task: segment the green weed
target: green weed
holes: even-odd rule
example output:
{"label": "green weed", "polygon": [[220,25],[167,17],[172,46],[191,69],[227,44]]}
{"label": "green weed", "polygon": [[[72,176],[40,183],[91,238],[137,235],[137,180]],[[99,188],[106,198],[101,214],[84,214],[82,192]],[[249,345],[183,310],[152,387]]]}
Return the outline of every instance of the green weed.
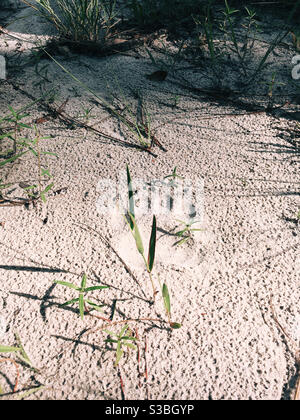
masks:
{"label": "green weed", "polygon": [[[0,135],[0,142],[8,141],[12,141],[12,148],[7,150],[5,154],[0,155],[1,162],[0,160],[0,168],[8,165],[14,162],[30,152],[37,159],[38,177],[38,183],[36,184],[21,183],[19,184],[25,193],[30,199],[35,200],[41,198],[43,202],[46,202],[46,194],[53,188],[54,183],[50,181],[52,177],[49,171],[49,169],[42,164],[42,156],[52,156],[57,157],[55,153],[41,151],[40,146],[40,142],[48,139],[51,137],[41,137],[39,132],[36,126],[32,127],[22,121],[29,115],[20,113],[9,106],[10,114],[0,120],[0,123],[8,125],[4,128],[5,133]],[[35,135],[33,138],[20,136],[23,129],[27,129],[34,130]],[[0,179],[0,190],[5,188]],[[43,185],[47,182],[46,186]]]}
{"label": "green weed", "polygon": [[184,177],[181,176],[177,174],[177,167],[175,167],[170,175],[165,176],[164,179],[167,180],[171,180],[171,184],[172,186],[176,186],[176,182],[175,184],[176,179],[180,180],[184,180]]}
{"label": "green weed", "polygon": [[155,215],[153,216],[152,227],[149,245],[148,258],[146,259],[145,255],[145,251],[142,238],[136,221],[135,214],[135,209],[133,191],[133,186],[130,171],[127,164],[127,176],[128,190],[129,208],[127,216],[129,217],[124,217],[130,228],[132,234],[135,240],[136,246],[138,251],[142,257],[150,280],[152,285],[153,293],[153,301],[154,303],[157,292],[155,288],[153,279],[152,275],[152,271],[154,266],[156,246],[157,224]]}
{"label": "green weed", "polygon": [[[0,358],[0,363],[8,362],[14,365],[16,370],[16,379],[13,392],[16,392],[18,386],[20,374],[19,367],[19,363],[22,363],[35,373],[39,373],[38,369],[35,368],[32,363],[22,344],[20,337],[16,332],[15,337],[17,346],[9,346],[0,344],[0,354],[13,354],[16,356],[16,360],[9,357]],[[3,389],[0,385],[0,397],[3,393]]]}
{"label": "green weed", "polygon": [[130,329],[128,325],[125,325],[121,330],[119,334],[117,334],[114,332],[105,329],[104,331],[110,336],[116,338],[109,338],[104,341],[107,343],[117,344],[116,349],[116,356],[115,367],[117,367],[124,353],[123,346],[133,350],[137,350],[137,347],[132,343],[138,340],[137,339],[137,338],[133,336]]}
{"label": "green weed", "polygon": [[182,245],[188,241],[193,239],[193,232],[200,231],[204,230],[202,229],[198,229],[192,228],[193,225],[200,222],[196,221],[195,221],[187,223],[183,221],[179,220],[176,221],[180,222],[183,226],[183,229],[175,233],[175,235],[181,239],[174,244],[174,246],[178,246]]}
{"label": "green weed", "polygon": [[180,323],[172,322],[171,319],[171,301],[169,292],[168,287],[166,283],[164,283],[162,289],[162,293],[164,304],[165,309],[167,314],[169,324],[172,329],[179,329],[181,328],[181,324]]}
{"label": "green weed", "polygon": [[84,319],[85,311],[87,305],[91,306],[92,310],[96,310],[97,311],[102,312],[103,304],[101,307],[85,297],[87,293],[98,290],[102,290],[110,287],[108,286],[100,286],[86,287],[87,279],[86,273],[84,274],[81,282],[81,286],[79,287],[72,283],[61,281],[55,281],[56,284],[62,285],[69,288],[74,290],[79,293],[79,297],[68,301],[61,305],[63,307],[71,305],[78,302],[79,308],[79,312],[82,320]]}
{"label": "green weed", "polygon": [[52,0],[36,0],[37,5],[25,0],[21,0],[34,9],[53,25],[55,26],[59,34],[64,37],[76,41],[97,41],[105,39],[116,22],[116,0],[56,0],[54,7]]}

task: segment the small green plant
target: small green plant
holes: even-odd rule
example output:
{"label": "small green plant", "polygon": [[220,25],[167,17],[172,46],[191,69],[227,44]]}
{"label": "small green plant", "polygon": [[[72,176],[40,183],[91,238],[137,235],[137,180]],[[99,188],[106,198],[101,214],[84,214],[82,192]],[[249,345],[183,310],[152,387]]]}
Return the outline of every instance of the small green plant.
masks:
{"label": "small green plant", "polygon": [[193,232],[200,231],[204,230],[202,229],[198,229],[192,228],[193,225],[200,222],[196,221],[195,221],[187,223],[183,221],[179,220],[176,220],[181,223],[184,227],[183,229],[175,233],[175,235],[181,239],[174,244],[174,246],[178,246],[182,245],[193,238]]}
{"label": "small green plant", "polygon": [[[144,113],[146,117],[146,121],[141,121],[140,123],[134,118],[133,113],[128,105],[125,105],[123,112],[127,111],[129,114],[129,118],[128,118],[122,114],[124,113],[120,111],[119,107],[115,107],[103,98],[99,96],[96,92],[89,88],[85,83],[80,80],[69,71],[60,63],[44,49],[43,49],[47,56],[56,64],[77,83],[85,90],[93,95],[105,109],[127,127],[128,130],[132,133],[134,138],[138,141],[138,147],[143,150],[150,151],[153,144],[158,145],[161,149],[165,150],[163,147],[151,132],[151,126],[150,128],[151,121],[149,112],[144,109]],[[120,142],[126,143],[124,140]],[[130,118],[133,117],[133,120]]]}
{"label": "small green plant", "polygon": [[77,114],[77,118],[82,119],[83,119],[86,124],[89,124],[90,119],[92,119],[96,117],[93,115],[92,114],[93,107],[87,108],[86,108],[82,106],[81,105],[82,113]]}
{"label": "small green plant", "polygon": [[172,99],[171,99],[173,103],[172,106],[173,108],[177,108],[179,104],[180,100],[180,96],[178,95],[174,95],[176,96],[172,97]]}
{"label": "small green plant", "polygon": [[227,0],[225,0],[225,11],[223,11],[223,13],[225,17],[224,25],[223,26],[224,32],[229,32],[229,35],[233,46],[231,50],[236,53],[240,61],[243,70],[246,76],[246,70],[244,64],[243,57],[239,47],[236,32],[234,28],[234,15],[240,11],[230,7]]}
{"label": "small green plant", "polygon": [[116,368],[119,364],[121,359],[124,353],[123,346],[133,350],[137,350],[137,347],[132,343],[138,340],[137,339],[137,338],[133,336],[131,331],[128,325],[125,325],[121,330],[119,334],[117,334],[114,332],[108,330],[104,330],[108,335],[116,338],[109,338],[105,340],[106,343],[110,343],[117,344],[116,351],[116,357],[115,366]]}
{"label": "small green plant", "polygon": [[129,226],[132,234],[135,240],[136,246],[138,251],[142,257],[153,288],[153,301],[154,303],[157,292],[155,289],[154,283],[152,275],[152,271],[154,266],[156,246],[157,224],[155,215],[153,216],[152,229],[150,239],[148,255],[148,259],[146,259],[144,247],[141,235],[136,221],[135,214],[135,209],[133,188],[131,176],[130,171],[127,164],[127,179],[128,187],[129,209],[127,215],[125,219]]}
{"label": "small green plant", "polygon": [[165,283],[164,282],[162,289],[162,293],[164,304],[168,319],[169,324],[172,329],[177,329],[181,328],[181,324],[174,322],[171,321],[171,303],[170,296],[167,284]]}
{"label": "small green plant", "polygon": [[273,71],[272,76],[270,81],[266,83],[268,91],[267,90],[268,102],[268,109],[272,109],[274,104],[274,94],[275,88],[276,86],[285,85],[282,83],[277,82],[276,77],[276,73],[274,72]]}
{"label": "small green plant", "polygon": [[[15,110],[9,105],[10,115],[1,119],[0,123],[9,124],[6,128],[6,133],[0,136],[0,141],[12,141],[13,147],[7,150],[5,155],[0,155],[0,159],[4,159],[0,163],[0,168],[10,164],[14,162],[23,156],[28,153],[32,153],[37,160],[38,174],[38,184],[29,185],[24,183],[19,184],[30,199],[36,200],[40,197],[44,203],[46,201],[46,194],[53,188],[54,184],[51,180],[52,176],[47,168],[42,165],[42,156],[50,155],[51,156],[57,157],[55,153],[41,151],[40,146],[41,140],[46,140],[51,137],[41,137],[36,126],[33,127],[21,121],[29,115],[23,114]],[[34,129],[35,133],[34,138],[26,137],[21,137],[21,131],[24,129]],[[5,186],[1,184],[0,189],[3,190]],[[42,186],[47,182],[46,187]]]}
{"label": "small green plant", "polygon": [[78,292],[79,293],[79,297],[68,301],[61,305],[63,307],[71,305],[78,302],[79,308],[79,313],[83,321],[87,303],[90,307],[91,305],[92,310],[96,310],[102,312],[101,306],[98,305],[93,302],[85,297],[88,292],[109,288],[109,286],[100,286],[86,287],[87,279],[86,273],[84,274],[81,282],[81,286],[79,287],[72,283],[61,281],[55,281],[56,284],[62,285]]}
{"label": "small green plant", "polygon": [[174,185],[176,179],[183,180],[184,180],[184,177],[177,174],[177,167],[175,167],[172,172],[172,174],[165,176],[164,179],[171,179],[171,184]]}
{"label": "small green plant", "polygon": [[[15,384],[13,392],[17,391],[18,384],[20,375],[18,363],[22,363],[31,369],[34,373],[39,373],[38,369],[34,368],[34,367],[30,359],[23,346],[20,338],[18,334],[19,333],[15,333],[15,337],[17,346],[9,346],[0,344],[0,354],[13,354],[16,356],[16,360],[8,357],[0,358],[0,363],[4,362],[8,362],[14,365],[17,373],[16,378]],[[0,385],[0,395],[3,394],[3,390]]]}
{"label": "small green plant", "polygon": [[196,16],[192,16],[196,27],[197,44],[202,47],[203,43],[203,37],[201,29],[203,28],[205,40],[207,44],[212,65],[215,67],[218,57],[219,59],[220,53],[215,45],[214,36],[214,29],[213,22],[211,4],[210,0],[206,6],[206,7],[204,16],[200,17]]}
{"label": "small green plant", "polygon": [[[154,67],[156,67],[159,71],[147,77],[151,80],[159,80],[163,81],[169,73],[171,74],[175,72],[176,67],[183,59],[183,51],[186,44],[186,41],[180,41],[179,45],[176,53],[171,54],[168,50],[167,46],[162,41],[161,44],[162,44],[161,51],[164,55],[165,59],[160,59],[155,57],[147,47],[146,49],[147,53]],[[158,78],[152,77],[157,74]],[[159,74],[159,73],[161,73],[161,79]]]}

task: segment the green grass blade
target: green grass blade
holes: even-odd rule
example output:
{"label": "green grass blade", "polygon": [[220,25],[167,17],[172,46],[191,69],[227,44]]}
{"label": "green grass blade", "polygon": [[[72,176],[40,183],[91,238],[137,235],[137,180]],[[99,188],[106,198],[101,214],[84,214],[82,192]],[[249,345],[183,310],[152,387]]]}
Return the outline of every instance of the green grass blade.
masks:
{"label": "green grass blade", "polygon": [[179,329],[183,326],[179,323],[177,323],[171,322],[170,325],[172,329]]}
{"label": "green grass blade", "polygon": [[62,285],[75,290],[78,291],[82,290],[81,289],[72,283],[61,281],[55,281],[57,280],[53,281],[57,284]]}
{"label": "green grass blade", "polygon": [[130,327],[126,324],[122,329],[119,336],[122,337],[123,337],[123,336],[128,329]]}
{"label": "green grass blade", "polygon": [[94,287],[89,287],[85,289],[85,291],[86,293],[92,291],[100,290],[109,288],[109,286],[92,286]]}
{"label": "green grass blade", "polygon": [[107,333],[108,335],[118,337],[118,334],[115,333],[111,331],[104,329],[103,331]]}
{"label": "green grass blade", "polygon": [[80,293],[79,300],[79,308],[80,314],[82,321],[84,318],[84,300],[83,293]]}
{"label": "green grass blade", "polygon": [[18,333],[15,333],[15,337],[18,345],[20,349],[20,354],[17,356],[30,367],[33,369],[34,369],[32,362],[31,362],[29,357],[26,352],[21,342],[20,335],[19,337]]}
{"label": "green grass blade", "polygon": [[13,353],[20,352],[21,350],[21,348],[13,347],[8,346],[0,345],[0,353]]}
{"label": "green grass blade", "polygon": [[105,305],[103,305],[100,306],[96,304],[91,301],[86,299],[86,302],[96,310],[100,312],[103,312],[101,308]]}
{"label": "green grass blade", "polygon": [[134,344],[128,343],[123,343],[123,345],[134,350],[137,350],[137,348]]}
{"label": "green grass blade", "polygon": [[5,160],[1,162],[0,163],[0,167],[5,165],[9,163],[11,163],[18,159],[22,156],[28,152],[23,152],[19,154]]}
{"label": "green grass blade", "polygon": [[157,227],[156,218],[154,215],[153,217],[152,231],[151,234],[149,247],[148,262],[148,268],[149,272],[152,272],[154,264],[155,258],[156,245]]}
{"label": "green grass blade", "polygon": [[116,355],[116,359],[115,366],[119,366],[118,365],[121,359],[123,354],[123,350],[121,348],[121,343],[122,342],[118,341]]}
{"label": "green grass blade", "polygon": [[142,239],[136,222],[134,218],[130,213],[129,215],[131,220],[133,224],[133,233],[136,243],[137,248],[139,253],[144,257],[144,248]]}
{"label": "green grass blade", "polygon": [[162,293],[164,301],[165,308],[168,314],[169,317],[171,313],[171,308],[170,297],[167,285],[165,283],[163,284]]}
{"label": "green grass blade", "polygon": [[61,305],[61,307],[63,307],[68,306],[72,304],[77,303],[79,302],[79,298],[75,298],[77,299],[73,299],[66,302]]}
{"label": "green grass blade", "polygon": [[24,393],[17,398],[20,400],[22,400],[34,394],[40,390],[41,390],[46,387],[43,385],[41,386],[39,386],[31,389]]}
{"label": "green grass blade", "polygon": [[82,278],[81,287],[81,291],[84,292],[86,287],[87,279],[87,277],[85,273]]}
{"label": "green grass blade", "polygon": [[[129,168],[127,164],[126,170],[127,172],[128,196],[129,200],[129,212],[132,217],[135,218],[135,212],[133,192],[133,188],[132,181]],[[135,229],[134,228],[134,223],[131,219],[129,222],[131,230]]]}
{"label": "green grass blade", "polygon": [[106,339],[105,342],[108,343],[118,343],[119,341],[118,340],[110,339]]}

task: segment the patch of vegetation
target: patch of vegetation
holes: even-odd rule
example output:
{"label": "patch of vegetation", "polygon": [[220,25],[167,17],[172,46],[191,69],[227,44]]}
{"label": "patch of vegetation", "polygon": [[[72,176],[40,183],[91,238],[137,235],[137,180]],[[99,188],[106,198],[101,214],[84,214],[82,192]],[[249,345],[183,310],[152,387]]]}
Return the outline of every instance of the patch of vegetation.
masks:
{"label": "patch of vegetation", "polygon": [[54,25],[60,35],[66,38],[76,41],[95,41],[104,40],[109,34],[111,29],[116,22],[116,0],[58,0],[54,2],[51,0],[36,0],[37,5],[26,0],[22,0],[27,4],[38,12],[48,21]]}
{"label": "patch of vegetation", "polygon": [[[52,176],[47,167],[43,164],[42,157],[47,155],[57,157],[54,153],[42,151],[40,143],[50,138],[49,136],[42,137],[36,125],[30,125],[22,121],[29,115],[15,110],[9,105],[10,114],[0,119],[0,143],[1,147],[0,164],[1,169],[9,166],[27,154],[32,154],[36,160],[37,174],[36,172],[37,183],[19,182],[19,185],[27,198],[24,201],[12,203],[22,205],[29,202],[34,202],[41,198],[43,202],[46,202],[46,196],[53,187]],[[6,184],[0,178],[0,205],[9,204],[10,200],[4,197],[4,192],[6,188],[12,186]],[[33,135],[27,137],[22,135],[24,130],[29,130]]]}

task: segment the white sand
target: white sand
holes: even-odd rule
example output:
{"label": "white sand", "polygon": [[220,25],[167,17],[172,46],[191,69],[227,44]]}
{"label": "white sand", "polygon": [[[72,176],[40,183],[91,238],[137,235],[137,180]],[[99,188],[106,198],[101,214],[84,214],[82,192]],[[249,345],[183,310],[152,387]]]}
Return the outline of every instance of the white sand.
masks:
{"label": "white sand", "polygon": [[[172,320],[183,323],[183,328],[169,333],[163,324],[147,322],[130,324],[138,329],[141,351],[140,371],[145,369],[144,349],[146,336],[148,380],[139,379],[136,353],[132,352],[120,364],[127,399],[253,399],[258,400],[292,398],[296,370],[292,344],[288,346],[273,316],[270,301],[271,297],[279,321],[294,342],[299,343],[299,225],[294,220],[299,209],[299,157],[280,135],[296,125],[283,115],[252,114],[225,118],[217,115],[238,111],[192,95],[167,80],[159,85],[144,78],[155,69],[149,59],[136,59],[133,54],[103,58],[76,56],[71,59],[60,57],[64,65],[99,95],[109,99],[108,82],[112,92],[120,96],[120,86],[128,101],[137,107],[130,88],[139,89],[150,112],[156,135],[168,152],[154,148],[157,157],[123,146],[84,129],[70,130],[56,118],[39,126],[42,135],[53,137],[43,143],[44,150],[55,152],[59,158],[47,158],[55,184],[54,191],[67,186],[67,192],[49,198],[46,204],[27,210],[21,207],[0,208],[0,276],[0,319],[8,325],[4,333],[0,326],[0,344],[14,345],[13,333],[18,330],[27,351],[40,374],[21,368],[20,388],[42,384],[47,387],[28,398],[35,399],[121,399],[120,379],[114,366],[115,354],[105,345],[106,333],[84,334],[86,329],[102,325],[102,321],[87,317],[82,323],[75,308],[60,309],[59,304],[75,296],[71,291],[52,283],[57,280],[79,283],[83,272],[88,274],[89,285],[107,284],[111,289],[92,294],[95,300],[105,305],[106,316],[110,317],[113,300],[117,299],[115,320],[165,316],[160,295],[154,308],[146,302],[151,296],[151,287],[132,237],[123,219],[97,213],[98,183],[101,179],[116,179],[128,162],[133,177],[147,180],[162,179],[176,167],[179,174],[191,180],[205,179],[205,213],[201,232],[196,233],[194,243],[173,248],[174,238],[159,234],[154,280],[168,283],[172,299]],[[44,90],[54,87],[58,92],[57,107],[67,99],[66,112],[75,117],[84,108],[93,107],[91,124],[100,130],[124,140],[132,141],[123,126],[111,117],[98,124],[108,113],[91,102],[92,96],[77,85],[54,62],[42,61],[40,66],[47,64],[47,81]],[[8,81],[0,84],[0,114],[6,114],[9,103],[19,110],[31,100]],[[12,167],[4,182],[18,182],[36,179],[36,165],[29,155]],[[39,88],[33,84],[40,80],[32,66],[15,74],[11,81],[36,98],[40,96]],[[49,33],[47,27],[33,25],[29,19],[16,22],[8,28],[17,38],[28,39],[34,33]],[[271,57],[281,70],[281,79],[289,81],[292,50],[277,49],[279,55]],[[0,383],[7,394],[12,391],[15,375],[13,365],[2,365],[0,373]],[[16,40],[2,34],[0,38],[0,53],[14,51],[18,46]],[[144,243],[148,244],[151,225],[149,217],[139,219]],[[160,229],[171,230],[178,224],[175,219],[157,216]],[[106,237],[110,245],[129,267],[141,284],[141,289],[101,235]],[[46,113],[36,105],[25,120],[33,121]],[[179,95],[178,109],[167,106],[175,95]],[[31,44],[21,43],[25,55]],[[198,77],[186,71],[185,78]],[[15,198],[20,192],[16,189],[10,196]],[[14,399],[14,395],[5,395],[2,399]]]}

